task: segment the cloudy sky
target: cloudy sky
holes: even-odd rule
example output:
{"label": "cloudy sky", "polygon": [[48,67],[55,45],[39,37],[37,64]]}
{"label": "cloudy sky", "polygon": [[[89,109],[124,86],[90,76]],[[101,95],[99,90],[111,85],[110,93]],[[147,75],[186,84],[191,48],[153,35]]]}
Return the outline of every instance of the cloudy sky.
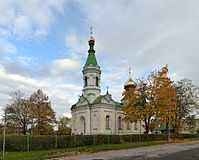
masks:
{"label": "cloudy sky", "polygon": [[0,104],[1,110],[9,101],[9,93],[13,91],[20,90],[28,96],[38,89],[42,89],[49,96],[58,117],[64,114],[69,114],[71,105],[77,101],[82,89],[82,75],[81,71],[87,56],[89,33],[89,27],[94,26],[93,30],[96,41],[96,55],[102,71],[102,79],[101,84],[102,90],[102,94],[106,92],[106,86],[109,86],[109,91],[116,100],[120,100],[123,89],[123,84],[126,80],[128,76],[128,68],[131,67],[133,78],[145,76],[155,69],[159,69],[168,63],[170,70],[170,75],[174,81],[184,78],[192,79],[195,84],[199,85],[199,74],[198,70],[199,56],[199,0],[99,0],[36,0],[0,0]]}

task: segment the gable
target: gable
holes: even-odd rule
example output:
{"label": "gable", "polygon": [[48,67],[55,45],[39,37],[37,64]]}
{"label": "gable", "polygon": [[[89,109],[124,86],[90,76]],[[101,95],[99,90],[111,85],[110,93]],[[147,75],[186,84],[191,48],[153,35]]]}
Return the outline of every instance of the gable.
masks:
{"label": "gable", "polygon": [[95,104],[101,104],[99,103],[104,104],[110,104],[115,105],[115,101],[112,99],[111,95],[107,93],[106,95],[101,95],[95,99],[96,100],[92,103]]}
{"label": "gable", "polygon": [[76,106],[88,105],[89,103],[87,99],[83,96],[80,96],[80,97],[77,103],[76,102]]}
{"label": "gable", "polygon": [[103,97],[101,101],[101,103],[108,104],[115,104],[115,101],[112,99],[108,99],[105,97]]}

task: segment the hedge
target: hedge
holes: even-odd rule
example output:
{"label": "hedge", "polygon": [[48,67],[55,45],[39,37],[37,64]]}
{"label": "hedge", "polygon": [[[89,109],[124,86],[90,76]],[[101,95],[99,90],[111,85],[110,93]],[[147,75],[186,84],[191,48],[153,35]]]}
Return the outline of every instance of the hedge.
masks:
{"label": "hedge", "polygon": [[[167,140],[168,136],[167,134],[136,134],[132,135],[63,135],[59,136],[55,135],[36,135],[38,136],[32,135],[6,135],[6,151],[19,151],[36,150],[42,150],[60,148],[66,148],[82,146],[94,145],[105,144],[117,144],[131,142],[148,141],[152,141]],[[187,138],[199,138],[199,134],[171,134],[171,138],[173,139],[178,138],[182,139]],[[2,147],[3,137],[4,136],[0,135],[0,148],[2,151]]]}

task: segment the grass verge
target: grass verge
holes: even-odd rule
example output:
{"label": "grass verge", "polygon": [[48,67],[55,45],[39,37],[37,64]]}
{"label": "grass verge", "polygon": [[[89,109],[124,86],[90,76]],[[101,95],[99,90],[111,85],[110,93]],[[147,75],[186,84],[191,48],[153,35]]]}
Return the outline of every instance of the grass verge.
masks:
{"label": "grass verge", "polygon": [[[151,142],[136,142],[132,143],[116,144],[108,144],[88,146],[73,148],[69,148],[53,150],[34,151],[26,152],[7,152],[4,159],[1,156],[0,160],[41,160],[51,158],[62,157],[67,156],[71,156],[82,153],[88,152],[93,153],[91,152],[96,152],[110,150],[115,150],[124,149],[135,148],[145,146],[155,145],[160,144],[166,143],[166,141],[155,141]],[[2,151],[1,154],[2,156]]]}

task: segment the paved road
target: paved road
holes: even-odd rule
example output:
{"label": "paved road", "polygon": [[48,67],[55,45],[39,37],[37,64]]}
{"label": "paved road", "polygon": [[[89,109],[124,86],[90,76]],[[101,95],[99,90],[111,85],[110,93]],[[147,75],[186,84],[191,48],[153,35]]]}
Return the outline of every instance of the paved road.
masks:
{"label": "paved road", "polygon": [[182,151],[174,153],[169,154],[169,153],[165,155],[157,155],[157,157],[149,157],[146,155],[138,156],[134,156],[119,158],[114,158],[111,160],[199,160],[199,148],[195,149],[192,149],[184,151]]}
{"label": "paved road", "polygon": [[144,147],[132,149],[119,150],[115,151],[108,151],[91,154],[80,155],[68,158],[66,157],[59,160],[94,160],[92,159],[99,160],[97,159],[102,160],[100,159],[107,160],[199,160],[199,140],[194,142],[174,143],[159,145]]}

